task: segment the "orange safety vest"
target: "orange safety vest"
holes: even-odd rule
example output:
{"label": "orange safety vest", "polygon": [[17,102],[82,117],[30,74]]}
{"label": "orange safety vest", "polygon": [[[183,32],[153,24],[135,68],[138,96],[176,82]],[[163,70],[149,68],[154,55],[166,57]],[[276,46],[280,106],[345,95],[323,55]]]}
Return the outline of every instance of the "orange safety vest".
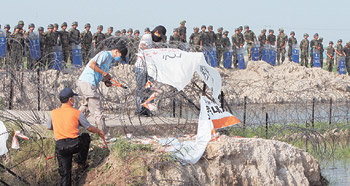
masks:
{"label": "orange safety vest", "polygon": [[51,120],[55,139],[57,141],[61,139],[72,138],[77,138],[79,132],[78,128],[79,122],[79,118],[81,111],[78,110],[67,104],[62,104],[62,106],[61,107],[56,109],[51,112]]}

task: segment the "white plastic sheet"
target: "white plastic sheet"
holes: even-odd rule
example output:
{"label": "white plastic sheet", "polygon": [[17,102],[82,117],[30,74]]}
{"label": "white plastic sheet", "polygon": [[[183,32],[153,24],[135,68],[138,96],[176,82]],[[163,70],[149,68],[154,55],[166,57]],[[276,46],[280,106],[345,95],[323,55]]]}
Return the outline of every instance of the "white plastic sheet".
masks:
{"label": "white plastic sheet", "polygon": [[0,156],[1,156],[7,153],[8,151],[6,144],[6,143],[8,139],[8,133],[6,128],[3,122],[1,120],[0,122]]}
{"label": "white plastic sheet", "polygon": [[221,92],[222,81],[220,75],[216,69],[208,65],[204,57],[203,53],[199,52],[188,52],[177,49],[165,48],[160,48],[156,49],[149,49],[143,50],[143,55],[142,55],[145,59],[147,66],[147,74],[156,80],[156,81],[170,85],[174,87],[179,90],[183,90],[186,85],[189,84],[195,72],[197,72],[207,85],[212,92],[214,98],[217,104],[220,104],[218,97]]}

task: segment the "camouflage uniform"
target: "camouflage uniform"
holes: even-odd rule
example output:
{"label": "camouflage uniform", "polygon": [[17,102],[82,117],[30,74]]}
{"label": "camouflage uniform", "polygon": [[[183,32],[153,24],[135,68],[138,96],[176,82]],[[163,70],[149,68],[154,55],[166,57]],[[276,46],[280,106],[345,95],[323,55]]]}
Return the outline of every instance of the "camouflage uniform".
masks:
{"label": "camouflage uniform", "polygon": [[320,52],[320,60],[321,70],[323,68],[323,64],[324,58],[323,54],[324,52],[324,47],[322,43],[323,42],[323,38],[320,38],[318,43],[318,47]]}
{"label": "camouflage uniform", "polygon": [[232,60],[235,68],[239,67],[238,66],[237,50],[240,48],[241,44],[241,39],[239,35],[239,29],[236,29],[235,32],[235,34],[231,37],[232,41],[232,50],[233,48],[232,55]]}
{"label": "camouflage uniform", "polygon": [[216,34],[214,32],[213,30],[212,32],[213,26],[209,25],[211,26],[208,26],[208,30],[209,30],[207,33],[207,34],[209,38],[208,42],[209,40],[209,45],[212,49],[214,46],[216,38]]}
{"label": "camouflage uniform", "polygon": [[[341,45],[342,40],[338,40],[338,43],[335,48],[336,52],[338,52],[342,54],[340,55],[337,53],[336,54],[336,65],[335,65],[338,73],[339,71],[339,61],[341,56],[342,58],[343,53],[342,55],[343,48],[342,43]],[[339,43],[340,41],[340,45]]]}
{"label": "camouflage uniform", "polygon": [[276,38],[276,37],[273,33],[275,32],[273,30],[269,30],[269,35],[267,37],[267,43],[273,46],[275,46]]}
{"label": "camouflage uniform", "polygon": [[260,55],[259,59],[261,60],[262,58],[262,52],[265,46],[267,38],[266,35],[266,29],[264,29],[260,32],[262,33],[258,36],[258,40],[260,45]]}
{"label": "camouflage uniform", "polygon": [[288,39],[288,47],[289,45],[288,51],[288,55],[289,61],[292,61],[292,53],[293,45],[296,45],[297,43],[297,39],[293,36],[295,36],[295,33],[293,32],[291,32],[291,35],[294,35],[292,36]]}
{"label": "camouflage uniform", "polygon": [[181,41],[180,35],[178,33],[178,29],[174,29],[174,33],[171,37],[170,35],[169,43],[172,44],[176,44]]}
{"label": "camouflage uniform", "polygon": [[[300,50],[301,64],[302,66],[306,66],[307,68],[308,64],[308,60],[309,44],[309,40],[306,38],[305,37],[301,42],[299,48],[300,46]],[[304,34],[304,37],[307,36],[308,36],[308,34]]]}
{"label": "camouflage uniform", "polygon": [[218,30],[218,33],[216,35],[215,44],[216,48],[216,52],[218,64],[221,64],[223,59],[222,60],[223,56],[223,48],[222,43],[223,45],[222,40],[222,33],[223,29],[221,26]]}
{"label": "camouflage uniform", "polygon": [[[22,33],[18,31],[17,33],[15,32],[8,37],[11,39],[9,43],[10,43],[10,49],[11,47],[10,56],[10,61],[9,68],[13,67],[11,68],[18,70],[22,68],[23,68],[23,61],[24,44],[24,40],[23,35]],[[16,29],[16,30],[20,28],[17,24]]]}
{"label": "camouflage uniform", "polygon": [[[6,59],[4,59],[6,63],[5,65],[7,65],[7,64],[9,60],[9,55],[11,50],[10,45],[9,39],[11,34],[10,30],[9,32],[10,28],[10,25],[8,24],[6,24],[4,28],[5,28],[6,35],[7,45],[7,55]],[[3,66],[2,64],[1,66]]]}
{"label": "camouflage uniform", "polygon": [[186,29],[185,25],[186,21],[182,21],[180,22],[181,26],[178,28],[181,41],[185,43],[187,42]]}
{"label": "camouflage uniform", "polygon": [[[109,27],[108,30],[107,34],[106,32],[105,34],[105,37],[106,39],[113,36],[112,34],[113,32],[113,27]],[[111,33],[108,33],[109,31]]]}
{"label": "camouflage uniform", "polygon": [[[66,63],[68,62],[70,46],[69,43],[70,39],[69,38],[69,32],[65,30],[63,30],[63,29],[59,31],[60,38],[62,46],[62,54],[63,62]],[[63,24],[62,22],[61,28],[67,26],[67,24],[65,21]]]}
{"label": "camouflage uniform", "polygon": [[[81,43],[82,61],[83,65],[85,65],[89,62],[89,58],[90,50],[92,46],[92,34],[90,30],[88,32],[86,29],[81,33],[80,38],[81,36]],[[86,24],[85,27],[91,27],[90,24]]]}
{"label": "camouflage uniform", "polygon": [[44,28],[42,27],[40,27],[38,28],[39,34],[40,47],[41,53],[41,57],[40,61],[42,62],[42,59],[45,59],[45,37]]}
{"label": "camouflage uniform", "polygon": [[288,41],[288,37],[283,32],[285,31],[282,29],[280,29],[280,33],[277,37],[277,65],[281,64],[283,63],[285,59],[285,55],[286,51],[285,47]]}
{"label": "camouflage uniform", "polygon": [[[93,37],[93,42],[95,53],[96,55],[98,50],[99,51],[102,46],[100,46],[101,42],[105,39],[105,35],[101,32],[103,31],[99,31],[93,34],[95,35],[91,36]],[[103,29],[102,25],[101,25],[98,27]]]}
{"label": "camouflage uniform", "polygon": [[[333,46],[328,46],[326,50],[327,56],[327,70],[330,72],[332,72],[333,68],[334,58],[335,52],[335,48],[334,50]],[[329,42],[332,43],[333,45],[333,42]]]}
{"label": "camouflage uniform", "polygon": [[[200,34],[198,33],[194,33],[196,32],[192,33],[189,39],[189,44],[193,46],[194,47],[194,51],[199,52],[200,50],[200,40],[201,42]],[[198,29],[197,27],[194,29]]]}
{"label": "camouflage uniform", "polygon": [[[313,67],[313,51],[314,53],[315,49],[318,49],[318,34],[317,32],[314,36],[314,38],[315,39],[311,40],[310,45],[310,56],[311,60],[310,63],[310,67]],[[317,39],[316,37],[317,35]]]}
{"label": "camouflage uniform", "polygon": [[343,49],[343,53],[344,53],[346,57],[345,56],[346,69],[349,76],[350,74],[350,43],[348,42],[347,42]]}
{"label": "camouflage uniform", "polygon": [[[75,28],[72,28],[68,31],[69,33],[70,47],[72,47],[73,42],[75,45],[79,45],[81,42],[80,36],[80,32],[79,30]],[[72,63],[73,61],[72,48],[70,48],[70,59]],[[72,25],[73,27],[73,25],[77,25],[78,27],[78,23],[77,22],[73,22]]]}
{"label": "camouflage uniform", "polygon": [[244,45],[245,40],[244,39],[244,35],[242,33],[243,28],[241,25],[239,28],[239,33],[238,34],[240,42],[240,47],[243,47]]}
{"label": "camouflage uniform", "polygon": [[[53,48],[56,44],[56,40],[57,41],[55,37],[56,35],[52,32],[54,31],[48,31],[44,33],[45,41],[45,53],[46,59],[44,61],[44,68],[48,65],[50,65],[54,58],[54,55],[52,54],[53,50]],[[48,28],[53,28],[53,25],[49,25]]]}
{"label": "camouflage uniform", "polygon": [[224,52],[230,51],[231,45],[230,39],[228,38],[228,34],[229,32],[228,31],[224,31],[223,37],[222,40],[222,44]]}
{"label": "camouflage uniform", "polygon": [[251,60],[252,58],[251,53],[252,55],[252,45],[254,44],[254,40],[256,40],[256,37],[253,31],[249,30],[249,27],[247,26],[245,26],[246,31],[245,31],[244,35],[244,39],[247,45],[248,59]]}

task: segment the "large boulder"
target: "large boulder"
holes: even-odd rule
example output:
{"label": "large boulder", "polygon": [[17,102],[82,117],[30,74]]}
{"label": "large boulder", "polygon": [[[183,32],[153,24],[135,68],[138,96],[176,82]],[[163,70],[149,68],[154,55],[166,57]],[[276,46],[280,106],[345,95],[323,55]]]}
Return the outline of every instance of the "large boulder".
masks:
{"label": "large boulder", "polygon": [[147,178],[147,185],[279,185],[283,186],[288,185],[323,185],[327,182],[322,178],[318,162],[308,153],[289,144],[279,141],[251,138],[230,138],[220,142],[210,142],[203,157],[195,165],[181,165],[180,163],[170,164],[165,164],[159,163],[150,168]]}

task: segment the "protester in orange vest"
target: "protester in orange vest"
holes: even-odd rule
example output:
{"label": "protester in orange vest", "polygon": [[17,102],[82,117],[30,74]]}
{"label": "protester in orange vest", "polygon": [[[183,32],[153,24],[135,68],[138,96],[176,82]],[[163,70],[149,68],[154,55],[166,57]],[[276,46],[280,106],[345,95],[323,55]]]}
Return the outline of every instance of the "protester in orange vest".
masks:
{"label": "protester in orange vest", "polygon": [[78,153],[78,155],[76,159],[76,163],[78,163],[78,169],[82,170],[86,168],[87,164],[86,162],[88,154],[90,142],[91,141],[89,133],[82,133],[80,136],[78,127],[81,126],[91,132],[96,133],[104,140],[104,132],[95,127],[90,125],[90,124],[82,112],[74,108],[73,109],[74,101],[74,96],[78,96],[72,90],[71,88],[64,88],[59,94],[59,98],[61,103],[62,103],[61,107],[56,109],[51,112],[51,116],[47,122],[47,128],[53,131],[56,144],[55,150],[59,165],[59,173],[61,177],[61,185],[71,185],[72,159],[73,154]]}

